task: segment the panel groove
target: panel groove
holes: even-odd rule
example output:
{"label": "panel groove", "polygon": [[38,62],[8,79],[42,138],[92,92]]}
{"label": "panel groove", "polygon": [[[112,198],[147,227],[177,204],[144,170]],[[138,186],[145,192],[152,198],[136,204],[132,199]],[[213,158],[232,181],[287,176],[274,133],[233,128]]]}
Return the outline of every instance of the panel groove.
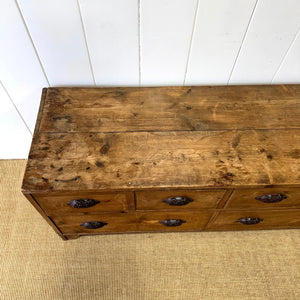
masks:
{"label": "panel groove", "polygon": [[188,52],[186,67],[184,77],[183,85],[185,86],[186,82],[186,78],[188,70],[189,63],[190,59],[191,50],[192,48],[193,42],[195,31],[196,24],[198,15],[199,5],[200,0],[197,0],[197,4],[196,6],[194,20],[193,27],[191,35],[190,46]]}
{"label": "panel groove", "polygon": [[281,68],[283,65],[290,51],[293,47],[297,39],[299,34],[300,34],[300,26],[295,36],[286,52],[281,61],[278,68],[273,77],[271,81],[272,84],[274,80],[279,72],[280,72]]}
{"label": "panel groove", "polygon": [[257,0],[255,4],[252,12],[246,29],[244,35],[242,39],[242,41],[237,54],[231,71],[227,82],[227,84],[228,86],[231,79],[233,73],[238,59],[242,48],[247,35],[249,29],[252,21],[253,19],[254,14],[256,10],[259,0]]}
{"label": "panel groove", "polygon": [[24,119],[22,115],[15,104],[12,98],[5,87],[3,83],[0,80],[0,87],[1,85],[3,89],[7,95],[15,109],[17,113],[21,119],[28,130],[31,136],[32,136],[32,133],[29,127]]}
{"label": "panel groove", "polygon": [[38,61],[40,65],[41,69],[49,87],[51,87],[50,83],[45,70],[42,63],[39,55],[32,38],[28,28],[21,10],[19,5],[17,1],[18,0],[15,0],[15,3],[20,16],[23,24],[28,36],[33,48],[36,55]]}
{"label": "panel groove", "polygon": [[96,86],[96,81],[95,79],[93,67],[91,59],[90,54],[88,43],[86,35],[85,28],[83,20],[80,6],[79,1],[80,0],[76,0],[79,13],[80,19],[81,24],[84,38],[86,48],[89,62],[89,65],[91,72],[93,80],[94,86]]}

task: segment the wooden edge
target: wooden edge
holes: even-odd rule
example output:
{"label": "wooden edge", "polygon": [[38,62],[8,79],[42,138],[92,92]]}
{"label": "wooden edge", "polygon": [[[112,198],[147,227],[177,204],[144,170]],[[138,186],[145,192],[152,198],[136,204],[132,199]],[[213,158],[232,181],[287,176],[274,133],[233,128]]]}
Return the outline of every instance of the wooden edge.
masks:
{"label": "wooden edge", "polygon": [[65,236],[62,233],[55,224],[50,217],[48,217],[46,213],[43,210],[38,204],[34,198],[33,195],[29,194],[24,194],[24,195],[35,208],[42,216],[47,222],[54,230],[63,240],[66,240]]}
{"label": "wooden edge", "polygon": [[203,229],[204,231],[208,230],[208,229],[212,223],[214,223],[215,220],[218,216],[222,210],[217,210],[219,211],[214,211],[211,216],[207,223],[206,224]]}
{"label": "wooden edge", "polygon": [[121,235],[127,234],[125,235],[131,234],[129,235],[136,234],[142,235],[151,234],[175,234],[196,233],[200,233],[223,232],[245,231],[274,231],[279,229],[282,230],[299,230],[299,227],[290,227],[286,228],[265,228],[233,229],[212,229],[214,230],[206,229],[208,230],[200,229],[193,230],[177,231],[131,231],[125,232],[127,231],[119,232],[110,232],[92,233],[68,234],[65,235],[65,240],[71,240],[76,239],[81,237],[85,237],[109,235],[116,235],[123,234]]}
{"label": "wooden edge", "polygon": [[[142,188],[130,187],[132,188],[110,189],[90,189],[84,191],[90,193],[111,193],[124,192],[147,191],[166,191],[189,190],[195,190],[208,191],[223,190],[227,189],[231,190],[240,189],[254,189],[277,188],[300,188],[300,184],[285,184],[287,185],[281,184],[265,184],[261,185],[238,185],[234,186],[232,185],[224,186],[226,185],[214,186],[204,186],[194,187],[196,186],[190,187],[186,186],[180,187],[156,187],[152,189],[148,187]],[[52,195],[59,194],[73,194],[79,191],[77,190],[48,190],[22,189],[23,194],[29,194],[33,193],[42,195],[43,194],[47,194],[51,193]],[[224,199],[222,198],[221,202]]]}
{"label": "wooden edge", "polygon": [[[44,106],[45,101],[48,88],[43,88],[42,91],[41,99],[39,109],[37,116],[37,118],[33,135],[33,138],[36,136],[39,131],[41,119],[42,117],[42,113]],[[31,192],[26,190],[23,186],[25,176],[29,161],[28,159],[26,165],[24,172],[22,186],[21,190],[24,195],[26,194],[30,194]],[[30,155],[32,147],[33,147],[33,139],[32,140],[30,149],[28,157]]]}
{"label": "wooden edge", "polygon": [[224,194],[222,199],[219,202],[216,208],[219,209],[220,209],[224,208],[231,196],[234,190],[235,189],[228,189]]}
{"label": "wooden edge", "polygon": [[48,88],[43,88],[42,91],[41,99],[38,113],[35,127],[34,134],[35,135],[39,132],[41,120],[44,107],[46,97]]}

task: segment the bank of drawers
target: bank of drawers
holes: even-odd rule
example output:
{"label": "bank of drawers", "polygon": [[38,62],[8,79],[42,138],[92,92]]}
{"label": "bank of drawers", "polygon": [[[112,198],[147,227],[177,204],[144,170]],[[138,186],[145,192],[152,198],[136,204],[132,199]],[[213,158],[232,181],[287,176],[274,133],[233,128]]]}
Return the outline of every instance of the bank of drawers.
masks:
{"label": "bank of drawers", "polygon": [[[165,190],[107,193],[69,194],[38,195],[34,196],[39,205],[52,220],[63,234],[76,235],[121,232],[158,231],[181,231],[224,230],[264,229],[283,228],[295,228],[300,227],[300,189],[296,188],[277,188],[227,190],[223,189],[211,190]],[[134,208],[130,209],[130,199],[134,199]]]}

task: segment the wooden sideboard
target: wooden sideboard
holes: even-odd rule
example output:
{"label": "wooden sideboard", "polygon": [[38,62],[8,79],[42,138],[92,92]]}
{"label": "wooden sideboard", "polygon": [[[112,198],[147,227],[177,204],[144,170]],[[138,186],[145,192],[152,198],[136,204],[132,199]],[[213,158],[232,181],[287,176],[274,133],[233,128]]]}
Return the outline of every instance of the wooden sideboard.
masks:
{"label": "wooden sideboard", "polygon": [[40,108],[22,187],[23,193],[54,229],[64,239],[72,239],[82,235],[116,233],[139,232],[194,231],[300,228],[300,85],[266,85],[262,86],[230,86],[119,88],[53,88],[43,89]]}

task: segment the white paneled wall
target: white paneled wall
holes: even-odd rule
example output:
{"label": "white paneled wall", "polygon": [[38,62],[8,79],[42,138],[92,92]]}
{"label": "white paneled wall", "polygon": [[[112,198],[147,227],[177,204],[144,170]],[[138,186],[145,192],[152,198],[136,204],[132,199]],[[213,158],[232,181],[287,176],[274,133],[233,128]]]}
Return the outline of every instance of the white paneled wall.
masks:
{"label": "white paneled wall", "polygon": [[141,2],[140,16],[141,36],[140,42],[141,50],[141,85],[183,85],[192,35],[197,5],[197,0],[181,1],[183,0],[145,0]]}
{"label": "white paneled wall", "polygon": [[0,158],[23,158],[27,156],[38,109],[42,87],[53,86],[132,86],[257,84],[300,83],[300,1],[295,0],[117,0],[0,0]]}
{"label": "white paneled wall", "polygon": [[0,151],[0,157],[7,157],[20,158],[24,156],[29,150],[31,139],[31,134],[10,98],[7,92],[0,81],[0,97],[1,101],[0,112],[0,138],[1,142]]}
{"label": "white paneled wall", "polygon": [[18,0],[19,6],[45,71],[48,79],[51,86],[57,86],[66,85],[70,86],[77,85],[94,85],[88,54],[86,47],[78,6],[76,1],[72,0],[53,0],[49,1],[31,0]]}
{"label": "white paneled wall", "polygon": [[221,1],[217,0],[200,0],[194,31],[193,40],[185,83],[188,85],[207,84],[218,84],[222,85],[227,84],[239,50],[257,0],[225,0]]}
{"label": "white paneled wall", "polygon": [[[37,113],[39,105],[41,92],[41,88],[48,86],[48,83],[39,60],[38,55],[35,50],[28,34],[27,29],[18,10],[18,8],[14,1],[10,0],[0,0],[0,79],[32,132],[33,132]],[[7,156],[10,157],[12,152],[5,145],[1,140],[0,148],[7,148]],[[1,127],[0,130],[10,130],[10,127],[4,128]],[[11,139],[15,138],[12,134]],[[0,103],[2,106],[2,97]],[[3,149],[0,153],[4,153]],[[24,155],[27,153],[24,150]]]}
{"label": "white paneled wall", "polygon": [[136,0],[79,0],[82,17],[87,39],[90,56],[95,79],[97,85],[114,86],[135,86],[139,84],[139,58],[138,1]]}
{"label": "white paneled wall", "polygon": [[270,84],[291,44],[295,38],[300,24],[300,0],[260,0],[257,5],[254,13],[247,33],[238,58],[233,71],[230,81],[231,84],[262,83]]}

